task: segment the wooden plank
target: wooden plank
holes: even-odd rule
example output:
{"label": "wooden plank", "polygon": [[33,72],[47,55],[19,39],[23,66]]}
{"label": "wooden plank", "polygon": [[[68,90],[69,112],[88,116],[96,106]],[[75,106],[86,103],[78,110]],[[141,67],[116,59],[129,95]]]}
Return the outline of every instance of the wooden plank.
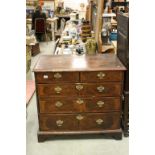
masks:
{"label": "wooden plank", "polygon": [[95,38],[95,39],[98,45],[98,52],[101,52],[102,47],[101,46],[100,36],[103,23],[102,22],[102,16],[104,5],[104,0],[98,0],[97,3],[97,18],[96,22],[97,20],[96,25],[96,30],[95,35],[96,33]]}

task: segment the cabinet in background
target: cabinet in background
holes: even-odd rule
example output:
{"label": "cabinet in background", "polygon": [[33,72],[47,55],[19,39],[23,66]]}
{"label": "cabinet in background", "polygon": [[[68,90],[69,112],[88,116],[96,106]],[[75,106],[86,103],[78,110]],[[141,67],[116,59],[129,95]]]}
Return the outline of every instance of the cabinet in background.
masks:
{"label": "cabinet in background", "polygon": [[117,17],[117,50],[117,55],[121,61],[125,66],[127,69],[124,76],[124,83],[123,94],[124,98],[123,103],[123,116],[122,123],[125,137],[129,135],[129,15],[126,13],[119,13]]}

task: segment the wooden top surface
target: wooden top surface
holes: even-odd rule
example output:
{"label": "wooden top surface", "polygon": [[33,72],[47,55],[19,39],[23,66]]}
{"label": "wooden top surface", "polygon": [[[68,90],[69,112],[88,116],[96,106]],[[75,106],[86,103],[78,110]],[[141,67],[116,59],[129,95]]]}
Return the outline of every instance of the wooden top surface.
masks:
{"label": "wooden top surface", "polygon": [[48,56],[50,55],[44,55],[40,56],[40,57],[34,68],[34,72],[57,72],[76,71],[100,71],[113,70],[115,71],[126,70],[126,69],[122,64],[115,54],[109,54],[109,53],[107,54],[88,55],[80,55],[82,56],[74,55],[54,55]]}

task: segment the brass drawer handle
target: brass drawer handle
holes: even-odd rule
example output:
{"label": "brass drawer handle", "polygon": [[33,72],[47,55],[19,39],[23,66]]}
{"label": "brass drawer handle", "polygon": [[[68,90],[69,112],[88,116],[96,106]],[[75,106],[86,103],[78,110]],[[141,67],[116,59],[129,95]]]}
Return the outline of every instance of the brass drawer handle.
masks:
{"label": "brass drawer handle", "polygon": [[76,84],[76,89],[79,91],[83,89],[83,85],[79,84],[77,86]]}
{"label": "brass drawer handle", "polygon": [[54,78],[58,79],[62,77],[63,76],[59,73],[55,73],[54,76]]}
{"label": "brass drawer handle", "polygon": [[101,72],[97,74],[97,76],[99,79],[103,79],[105,77],[105,73]]}
{"label": "brass drawer handle", "polygon": [[63,125],[63,121],[61,120],[57,120],[56,123],[58,127],[59,125],[59,127]]}
{"label": "brass drawer handle", "polygon": [[100,87],[97,87],[98,92],[103,92],[104,91],[104,87],[102,86],[98,86]]}
{"label": "brass drawer handle", "polygon": [[100,125],[103,123],[103,120],[101,119],[97,119],[96,122],[99,126]]}
{"label": "brass drawer handle", "polygon": [[77,99],[76,103],[79,104],[83,104],[85,102],[81,99]]}
{"label": "brass drawer handle", "polygon": [[63,103],[59,101],[58,100],[55,104],[56,107],[59,107],[63,106]]}
{"label": "brass drawer handle", "polygon": [[76,119],[81,120],[84,118],[82,115],[78,115],[77,114]]}
{"label": "brass drawer handle", "polygon": [[55,91],[58,95],[62,90],[62,88],[58,86],[54,88]]}
{"label": "brass drawer handle", "polygon": [[103,107],[104,103],[103,101],[98,101],[97,103],[98,107]]}
{"label": "brass drawer handle", "polygon": [[45,79],[48,79],[48,75],[43,75],[44,80]]}

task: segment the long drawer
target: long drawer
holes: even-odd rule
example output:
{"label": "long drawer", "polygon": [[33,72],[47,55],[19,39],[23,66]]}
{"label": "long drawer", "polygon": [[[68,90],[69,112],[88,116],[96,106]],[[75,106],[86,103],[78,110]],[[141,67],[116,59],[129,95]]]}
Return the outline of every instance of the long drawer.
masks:
{"label": "long drawer", "polygon": [[74,83],[54,84],[38,84],[38,95],[43,97],[43,96],[47,97],[52,96],[87,96],[120,96],[121,94],[122,89],[122,84],[118,82],[106,82],[104,83]]}
{"label": "long drawer", "polygon": [[77,72],[44,72],[46,73],[42,72],[38,73],[40,72],[36,73],[35,74],[36,78],[36,82],[39,83],[49,83],[64,82],[78,82],[79,80],[79,73]]}
{"label": "long drawer", "polygon": [[83,130],[87,130],[91,131],[104,129],[106,130],[110,130],[119,129],[120,127],[120,114],[119,112],[115,113],[117,112],[113,113],[97,113],[91,114],[93,113],[81,114],[57,114],[39,115],[39,126],[41,131],[72,131]]}
{"label": "long drawer", "polygon": [[97,97],[99,98],[93,97],[87,98],[69,97],[47,97],[49,98],[44,97],[39,99],[39,105],[40,113],[66,113],[85,112],[107,112],[116,111],[120,111],[121,107],[120,98],[118,97]]}

